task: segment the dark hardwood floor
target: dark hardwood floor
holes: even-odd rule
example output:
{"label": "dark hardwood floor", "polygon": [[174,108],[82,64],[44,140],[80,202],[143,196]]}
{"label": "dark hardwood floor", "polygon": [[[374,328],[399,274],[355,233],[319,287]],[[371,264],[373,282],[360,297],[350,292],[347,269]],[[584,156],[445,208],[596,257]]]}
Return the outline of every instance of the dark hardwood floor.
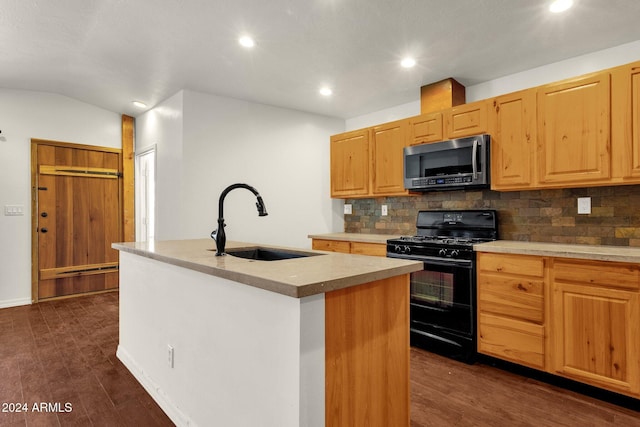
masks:
{"label": "dark hardwood floor", "polygon": [[[118,339],[118,293],[111,293],[74,298],[0,310],[0,406],[0,426],[168,426],[174,425],[115,356]],[[72,404],[70,412],[33,412],[33,404],[48,403],[59,403],[63,411],[67,403]],[[3,412],[4,404],[26,403],[28,412]]]}
{"label": "dark hardwood floor", "polygon": [[[533,379],[479,362],[469,365],[412,347],[411,354],[411,427],[438,426],[530,426],[534,427],[577,426],[581,427],[622,426],[629,427],[640,426],[640,412]],[[625,403],[633,400],[625,397]]]}
{"label": "dark hardwood floor", "polygon": [[[174,425],[115,356],[118,337],[118,293],[107,293],[0,310],[0,426],[169,426]],[[640,426],[640,413],[480,363],[469,365],[414,348],[411,352],[411,427],[438,426]],[[16,403],[27,403],[28,412],[1,412]],[[52,403],[50,409],[58,412],[34,411],[33,404]]]}

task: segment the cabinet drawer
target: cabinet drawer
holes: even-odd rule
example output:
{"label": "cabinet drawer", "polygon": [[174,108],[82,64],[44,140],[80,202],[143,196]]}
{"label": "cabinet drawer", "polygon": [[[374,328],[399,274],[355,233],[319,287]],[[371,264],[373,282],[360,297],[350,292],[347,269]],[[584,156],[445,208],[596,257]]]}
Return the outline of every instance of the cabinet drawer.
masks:
{"label": "cabinet drawer", "polygon": [[351,242],[351,253],[356,254],[369,255],[386,257],[386,244],[371,243],[355,242]]}
{"label": "cabinet drawer", "polygon": [[544,330],[542,326],[516,320],[480,313],[478,329],[478,352],[535,368],[544,369]]}
{"label": "cabinet drawer", "polygon": [[544,258],[540,257],[504,254],[482,253],[478,253],[478,269],[482,272],[489,272],[513,274],[521,276],[544,277]]}
{"label": "cabinet drawer", "polygon": [[572,282],[616,288],[635,290],[640,289],[640,266],[636,264],[629,264],[614,262],[599,262],[579,260],[561,260],[555,259],[553,267],[554,281]]}
{"label": "cabinet drawer", "polygon": [[478,277],[478,289],[479,309],[483,312],[488,312],[542,324],[544,320],[544,282],[540,280],[535,280],[525,277],[513,277],[504,275],[480,273]]}
{"label": "cabinet drawer", "polygon": [[312,249],[317,250],[330,251],[334,252],[349,253],[350,251],[350,243],[346,241],[327,240],[319,239],[312,239]]}

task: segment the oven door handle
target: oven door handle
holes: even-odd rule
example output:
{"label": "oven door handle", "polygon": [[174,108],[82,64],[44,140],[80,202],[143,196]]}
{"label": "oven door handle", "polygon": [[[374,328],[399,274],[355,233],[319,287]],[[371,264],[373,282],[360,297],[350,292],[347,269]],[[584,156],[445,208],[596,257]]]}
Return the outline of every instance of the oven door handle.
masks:
{"label": "oven door handle", "polygon": [[410,256],[387,253],[387,257],[403,259],[421,261],[434,265],[443,266],[452,266],[470,268],[472,267],[472,260],[463,260],[445,259],[437,257],[423,256]]}

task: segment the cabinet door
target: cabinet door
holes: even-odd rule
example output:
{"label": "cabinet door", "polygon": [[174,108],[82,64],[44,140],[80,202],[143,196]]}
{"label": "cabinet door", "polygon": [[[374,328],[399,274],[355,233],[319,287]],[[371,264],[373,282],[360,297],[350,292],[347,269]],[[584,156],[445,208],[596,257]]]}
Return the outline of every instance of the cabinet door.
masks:
{"label": "cabinet door", "polygon": [[341,198],[339,197],[363,196],[369,194],[369,166],[370,162],[369,135],[369,129],[365,129],[332,136],[330,144],[331,158],[331,197]]}
{"label": "cabinet door", "polygon": [[443,134],[443,117],[441,112],[425,114],[409,119],[411,136],[410,141],[410,145],[442,141],[444,139]]}
{"label": "cabinet door", "polygon": [[484,100],[451,108],[445,111],[444,114],[446,133],[446,137],[452,139],[486,133],[488,128],[487,117],[487,102]]}
{"label": "cabinet door", "polygon": [[373,160],[373,193],[377,195],[399,195],[408,194],[404,188],[403,167],[403,150],[406,144],[406,137],[408,125],[408,120],[401,120],[374,127],[372,132]]}
{"label": "cabinet door", "polygon": [[573,81],[545,86],[538,90],[538,99],[539,179],[541,183],[558,184],[569,184],[608,180],[610,176],[610,73],[604,72],[578,79]]}
{"label": "cabinet door", "polygon": [[638,292],[592,286],[582,283],[572,283],[556,280],[553,285],[552,318],[552,362],[555,372],[580,381],[615,391],[637,395],[640,391],[640,365],[638,358],[640,347],[640,300]]}
{"label": "cabinet door", "polygon": [[630,75],[631,79],[631,103],[630,107],[631,119],[631,130],[630,151],[629,155],[630,161],[628,176],[640,177],[640,64],[636,65],[638,66],[632,67]]}
{"label": "cabinet door", "polygon": [[535,157],[536,141],[536,93],[534,89],[530,89],[498,97],[493,100],[490,113],[491,155],[491,188],[495,190],[526,189],[534,186]]}
{"label": "cabinet door", "polygon": [[612,161],[614,177],[622,177],[625,182],[640,182],[640,62],[615,68],[612,73]]}

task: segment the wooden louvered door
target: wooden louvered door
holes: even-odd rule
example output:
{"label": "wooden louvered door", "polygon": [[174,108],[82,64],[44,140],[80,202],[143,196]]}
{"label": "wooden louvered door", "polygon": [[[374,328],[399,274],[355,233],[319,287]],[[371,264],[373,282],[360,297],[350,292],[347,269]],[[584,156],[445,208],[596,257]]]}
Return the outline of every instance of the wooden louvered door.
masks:
{"label": "wooden louvered door", "polygon": [[32,171],[34,186],[33,221],[34,225],[33,254],[34,260],[33,301],[76,294],[114,289],[118,287],[118,253],[111,248],[111,244],[122,240],[122,226],[120,180],[121,150],[114,149],[32,140]]}

